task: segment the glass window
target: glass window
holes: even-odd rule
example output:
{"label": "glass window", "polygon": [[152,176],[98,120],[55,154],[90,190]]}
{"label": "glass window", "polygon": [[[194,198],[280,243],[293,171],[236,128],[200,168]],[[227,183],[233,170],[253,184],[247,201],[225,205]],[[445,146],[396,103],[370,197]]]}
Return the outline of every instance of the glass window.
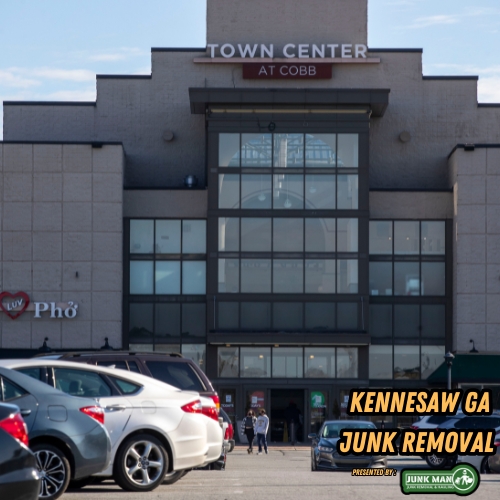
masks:
{"label": "glass window", "polygon": [[271,218],[241,218],[241,251],[246,252],[271,252]]}
{"label": "glass window", "polygon": [[182,355],[186,358],[190,359],[195,362],[200,369],[205,373],[206,367],[206,344],[182,344]]}
{"label": "glass window", "polygon": [[271,307],[269,302],[241,302],[241,328],[247,330],[268,330],[271,326]]}
{"label": "glass window", "polygon": [[241,209],[271,209],[271,175],[260,175],[246,174],[241,176]]}
{"label": "glass window", "polygon": [[358,175],[337,175],[337,209],[358,209]]}
{"label": "glass window", "polygon": [[336,373],[335,352],[335,348],[316,347],[314,348],[304,348],[305,368],[305,378],[335,378]]}
{"label": "glass window", "polygon": [[122,369],[128,371],[128,367],[126,361],[122,361],[109,359],[108,360],[105,359],[96,361],[96,365],[100,365],[106,367],[110,367],[115,369]]}
{"label": "glass window", "polygon": [[375,255],[383,254],[388,255],[392,254],[392,221],[369,221],[369,250],[370,254]]}
{"label": "glass window", "polygon": [[272,134],[251,134],[245,133],[241,135],[241,167],[272,167]]}
{"label": "glass window", "polygon": [[420,283],[419,262],[394,262],[394,295],[415,296],[420,295]]}
{"label": "glass window", "polygon": [[141,373],[137,364],[135,361],[128,361],[128,367],[131,372],[140,373]]}
{"label": "glass window", "polygon": [[238,377],[239,373],[239,361],[238,348],[230,347],[218,347],[218,377],[223,377],[231,378]]}
{"label": "glass window", "polygon": [[358,261],[354,259],[350,259],[346,260],[340,258],[337,262],[337,293],[358,293]]}
{"label": "glass window", "polygon": [[337,347],[337,378],[358,378],[358,348],[343,348]]}
{"label": "glass window", "polygon": [[303,307],[302,303],[280,302],[273,303],[273,329],[276,330],[298,331],[303,329]]}
{"label": "glass window", "polygon": [[156,232],[155,253],[168,254],[181,254],[181,220],[156,220]]}
{"label": "glass window", "polygon": [[422,338],[428,338],[443,339],[444,341],[446,328],[445,323],[445,305],[421,305],[421,321],[422,327],[421,334]]}
{"label": "glass window", "polygon": [[271,376],[271,349],[268,347],[241,347],[240,350],[241,361],[240,366],[240,376],[250,378],[265,378]]}
{"label": "glass window", "polygon": [[303,259],[273,259],[273,293],[303,293]]}
{"label": "glass window", "polygon": [[218,302],[218,328],[227,330],[239,328],[239,302]]}
{"label": "glass window", "polygon": [[313,293],[318,294],[326,293],[331,294],[335,293],[336,273],[336,261],[333,259],[306,259],[305,264],[305,293]]}
{"label": "glass window", "polygon": [[330,302],[321,302],[314,303],[305,303],[305,326],[308,331],[331,331],[336,329],[336,323],[335,319],[336,315],[335,304]]}
{"label": "glass window", "polygon": [[337,252],[358,252],[358,219],[353,218],[349,219],[343,219],[339,218],[337,221]]}
{"label": "glass window", "polygon": [[335,252],[336,248],[336,223],[334,218],[305,218],[305,252]]}
{"label": "glass window", "polygon": [[336,176],[334,175],[306,175],[305,178],[306,184],[305,188],[306,204],[306,209],[335,209],[336,189],[335,190]]}
{"label": "glass window", "polygon": [[219,197],[218,206],[219,208],[238,209],[240,206],[239,199],[240,201],[240,175],[236,174],[219,174]]}
{"label": "glass window", "polygon": [[153,344],[143,344],[129,343],[129,349],[130,351],[139,352],[153,352]]}
{"label": "glass window", "polygon": [[154,237],[154,220],[130,220],[130,253],[135,254],[139,253],[146,254],[153,253]]}
{"label": "glass window", "polygon": [[219,259],[218,264],[218,293],[239,293],[239,259]]}
{"label": "glass window", "polygon": [[156,294],[180,294],[180,262],[176,261],[156,261],[155,278]]}
{"label": "glass window", "polygon": [[370,295],[380,295],[384,296],[388,295],[392,295],[392,262],[369,262],[369,285]]}
{"label": "glass window", "polygon": [[129,340],[133,343],[147,343],[153,341],[153,304],[143,303],[131,303],[129,306]]}
{"label": "glass window", "polygon": [[419,255],[419,221],[394,221],[394,253],[401,255]]}
{"label": "glass window", "polygon": [[[177,303],[157,303],[155,306],[155,337],[173,337],[177,338],[180,337],[181,327],[181,305]],[[159,340],[164,343],[170,341],[163,338]]]}
{"label": "glass window", "polygon": [[392,368],[393,364],[392,355],[392,345],[383,346],[381,345],[369,345],[369,379],[392,379]]}
{"label": "glass window", "polygon": [[431,346],[421,345],[421,374],[422,380],[426,379],[443,363],[444,359],[445,349],[444,345],[442,346]]}
{"label": "glass window", "polygon": [[422,276],[421,285],[421,291],[422,295],[433,296],[445,296],[445,262],[422,262],[421,267]]}
{"label": "glass window", "polygon": [[2,378],[1,380],[3,388],[3,393],[2,400],[5,402],[10,401],[23,396],[23,395],[28,394],[25,390],[19,387],[5,378]]}
{"label": "glass window", "polygon": [[369,332],[372,337],[385,338],[392,338],[392,305],[388,304],[371,304],[369,309],[370,313]]}
{"label": "glass window", "polygon": [[411,338],[417,340],[419,339],[420,330],[419,305],[408,305],[410,304],[402,305],[399,304],[394,306],[394,334],[395,338]]}
{"label": "glass window", "polygon": [[184,303],[182,306],[182,337],[185,339],[200,337],[205,337],[206,333],[206,304],[202,303]]}
{"label": "glass window", "polygon": [[337,328],[340,330],[358,330],[358,303],[349,303],[339,302],[337,305]]}
{"label": "glass window", "polygon": [[239,251],[239,218],[218,218],[219,225],[218,234],[218,250],[224,252]]}
{"label": "glass window", "polygon": [[153,261],[130,261],[130,294],[154,294],[153,285]]}
{"label": "glass window", "polygon": [[303,184],[303,175],[278,174],[273,176],[273,209],[304,209]]}
{"label": "glass window", "polygon": [[274,167],[287,168],[302,168],[304,165],[304,134],[274,134]]}
{"label": "glass window", "polygon": [[152,377],[182,390],[186,390],[200,392],[207,391],[199,377],[196,373],[194,368],[188,363],[163,360],[161,361],[146,361],[146,364],[151,373]]}
{"label": "glass window", "polygon": [[271,293],[271,259],[241,259],[241,293]]}
{"label": "glass window", "polygon": [[128,395],[137,393],[143,387],[140,385],[134,384],[134,383],[110,376],[110,378],[118,387],[122,394]]}
{"label": "glass window", "polygon": [[[43,373],[41,368],[31,367],[27,368],[24,368],[15,370],[35,379],[36,380],[40,380],[45,381],[45,369],[43,369]],[[43,379],[42,376],[42,372],[43,374]]]}
{"label": "glass window", "polygon": [[302,218],[273,218],[273,252],[303,252],[304,222]]}
{"label": "glass window", "polygon": [[219,167],[239,167],[240,163],[240,135],[237,133],[220,133],[219,136]]}
{"label": "glass window", "polygon": [[290,347],[279,347],[272,350],[273,361],[272,366],[272,376],[276,378],[303,378],[303,352],[302,348]]}
{"label": "glass window", "polygon": [[206,253],[206,220],[182,220],[182,253],[201,254]]}
{"label": "glass window", "polygon": [[154,352],[173,353],[180,353],[180,344],[155,344],[154,348]]}
{"label": "glass window", "polygon": [[62,368],[55,366],[53,368],[55,383],[55,387],[59,390],[73,396],[94,398],[97,397],[107,397],[111,396],[111,389],[99,374],[86,370],[81,370],[70,368]]}
{"label": "glass window", "polygon": [[206,294],[206,261],[184,261],[182,264],[182,294]]}
{"label": "glass window", "polygon": [[342,167],[351,168],[358,168],[358,134],[338,134],[338,146],[337,165],[340,169]]}
{"label": "glass window", "polygon": [[416,380],[420,379],[420,350],[419,346],[395,345],[394,348],[394,379]]}
{"label": "glass window", "polygon": [[445,255],[445,221],[421,221],[421,253],[425,255]]}
{"label": "glass window", "polygon": [[305,154],[306,160],[306,167],[319,168],[336,168],[336,134],[306,134],[306,150]]}

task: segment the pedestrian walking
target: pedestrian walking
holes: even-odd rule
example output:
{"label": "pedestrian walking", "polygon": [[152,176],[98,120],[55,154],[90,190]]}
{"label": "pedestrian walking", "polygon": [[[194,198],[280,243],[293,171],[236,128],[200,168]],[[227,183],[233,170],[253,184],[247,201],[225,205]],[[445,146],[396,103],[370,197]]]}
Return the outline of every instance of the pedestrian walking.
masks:
{"label": "pedestrian walking", "polygon": [[262,448],[264,448],[265,453],[268,454],[267,439],[267,435],[269,424],[269,420],[264,409],[261,409],[259,417],[257,419],[255,427],[255,431],[257,438],[257,443],[259,448],[258,455],[262,454]]}
{"label": "pedestrian walking", "polygon": [[247,416],[243,419],[241,427],[242,432],[245,434],[248,440],[249,446],[247,450],[248,454],[253,454],[253,443],[255,436],[255,432],[256,418],[253,411],[249,409]]}

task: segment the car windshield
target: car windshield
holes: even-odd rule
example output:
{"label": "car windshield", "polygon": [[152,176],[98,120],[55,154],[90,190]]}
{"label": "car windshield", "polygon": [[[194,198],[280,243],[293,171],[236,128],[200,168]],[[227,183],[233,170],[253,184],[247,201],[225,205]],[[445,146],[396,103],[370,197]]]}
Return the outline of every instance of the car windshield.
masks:
{"label": "car windshield", "polygon": [[347,422],[329,423],[325,425],[321,434],[321,437],[331,439],[340,437],[340,431],[343,429],[376,429],[376,426],[374,424],[365,422],[358,422],[354,421],[352,422]]}

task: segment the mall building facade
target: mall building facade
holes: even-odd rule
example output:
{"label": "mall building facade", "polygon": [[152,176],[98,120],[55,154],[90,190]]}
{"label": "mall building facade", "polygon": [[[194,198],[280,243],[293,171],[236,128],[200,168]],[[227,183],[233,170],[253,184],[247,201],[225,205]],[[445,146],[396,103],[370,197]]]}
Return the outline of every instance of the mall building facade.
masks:
{"label": "mall building facade", "polygon": [[[292,400],[303,413],[304,430],[315,429],[324,418],[343,415],[351,387],[421,387],[442,363],[445,351],[492,356],[500,350],[500,105],[477,103],[477,77],[422,77],[422,49],[367,49],[367,1],[207,0],[207,47],[182,49],[152,48],[152,75],[98,75],[96,102],[4,102],[4,141],[0,144],[2,244],[2,306],[0,344],[3,356],[41,347],[45,336],[51,349],[98,349],[107,337],[114,348],[161,352],[178,351],[196,361],[212,379],[228,412],[238,420],[249,407],[266,407],[272,416],[272,440],[283,440],[283,410]],[[484,374],[481,383],[492,384],[498,375]]]}

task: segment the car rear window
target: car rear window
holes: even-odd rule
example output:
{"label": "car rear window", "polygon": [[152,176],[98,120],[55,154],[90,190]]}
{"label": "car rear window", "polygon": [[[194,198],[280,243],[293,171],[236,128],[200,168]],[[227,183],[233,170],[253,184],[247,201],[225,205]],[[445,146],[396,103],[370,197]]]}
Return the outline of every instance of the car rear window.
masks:
{"label": "car rear window", "polygon": [[28,393],[27,392],[13,383],[4,378],[0,379],[0,387],[2,394],[1,400],[7,402],[18,398]]}
{"label": "car rear window", "polygon": [[438,425],[442,423],[448,419],[450,417],[446,416],[431,416],[427,421],[428,424]]}
{"label": "car rear window", "polygon": [[123,394],[127,395],[131,395],[137,393],[142,387],[143,386],[137,384],[114,377],[110,376],[109,378],[115,383]]}
{"label": "car rear window", "polygon": [[178,388],[182,390],[190,390],[200,392],[202,392],[206,390],[198,376],[192,367],[187,363],[179,363],[164,361],[146,361],[146,364],[154,378]]}

